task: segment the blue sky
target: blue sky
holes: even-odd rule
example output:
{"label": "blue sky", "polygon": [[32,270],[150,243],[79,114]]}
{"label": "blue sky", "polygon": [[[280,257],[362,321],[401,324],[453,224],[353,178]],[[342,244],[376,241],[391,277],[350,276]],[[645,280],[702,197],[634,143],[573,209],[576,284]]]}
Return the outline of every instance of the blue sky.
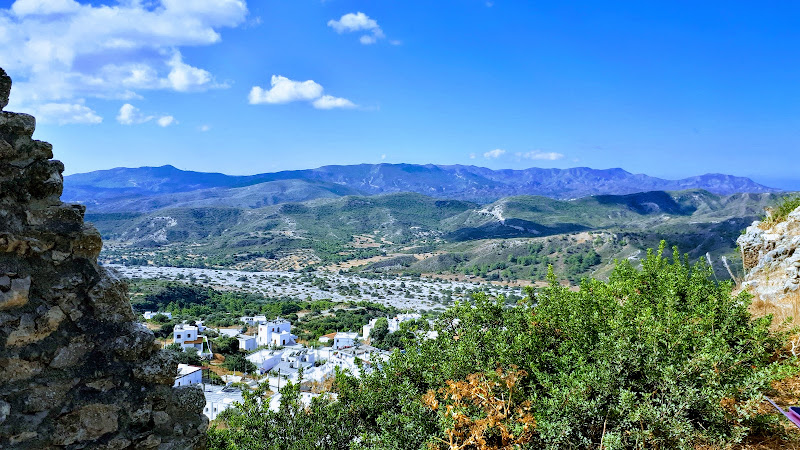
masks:
{"label": "blue sky", "polygon": [[617,167],[672,179],[716,171],[750,177],[767,185],[800,190],[800,58],[800,7],[791,2],[599,1],[372,0],[356,1],[330,0],[183,0],[100,2],[64,0],[22,0],[0,3],[0,63],[16,81],[9,110],[32,112],[40,119],[36,137],[51,142],[71,173],[114,167],[171,164],[184,169],[245,174],[337,164],[394,162],[478,165],[493,168],[554,167]]}

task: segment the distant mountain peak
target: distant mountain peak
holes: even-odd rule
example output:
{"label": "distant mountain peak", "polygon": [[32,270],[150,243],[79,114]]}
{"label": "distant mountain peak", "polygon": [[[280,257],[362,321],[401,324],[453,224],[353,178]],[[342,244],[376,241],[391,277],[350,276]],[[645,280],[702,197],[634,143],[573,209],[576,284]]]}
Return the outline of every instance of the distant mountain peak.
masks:
{"label": "distant mountain peak", "polygon": [[[677,180],[669,180],[641,174],[633,174],[621,168],[593,169],[588,167],[503,169],[497,170],[471,165],[399,164],[382,163],[378,164],[331,165],[310,169],[240,176],[182,170],[170,165],[156,167],[120,168],[65,176],[64,198],[69,201],[84,202],[98,208],[119,208],[110,206],[121,203],[132,205],[131,201],[169,195],[170,199],[161,198],[157,204],[197,201],[213,197],[223,204],[226,196],[218,194],[220,189],[234,189],[265,184],[260,189],[248,189],[246,194],[237,191],[230,194],[241,202],[244,195],[259,205],[343,195],[373,195],[404,192],[412,192],[435,197],[489,203],[504,197],[520,195],[536,195],[559,199],[568,199],[599,195],[618,195],[642,192],[699,189],[722,195],[737,193],[763,193],[780,191],[757,183],[748,178],[724,174],[710,173]],[[286,194],[286,187],[267,183],[295,180],[290,194]],[[182,195],[216,188],[215,194]],[[254,198],[263,191],[264,199]]]}

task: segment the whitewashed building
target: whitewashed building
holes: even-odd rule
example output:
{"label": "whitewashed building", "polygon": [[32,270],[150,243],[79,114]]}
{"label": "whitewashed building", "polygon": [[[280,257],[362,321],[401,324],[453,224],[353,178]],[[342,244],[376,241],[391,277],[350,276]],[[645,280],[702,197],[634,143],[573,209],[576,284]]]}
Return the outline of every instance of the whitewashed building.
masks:
{"label": "whitewashed building", "polygon": [[198,327],[185,324],[177,324],[173,330],[173,342],[179,344],[184,352],[189,348],[195,348],[198,352],[199,355],[206,357],[211,356],[211,348],[206,337],[200,334]]}
{"label": "whitewashed building", "polygon": [[242,403],[243,399],[241,391],[237,388],[226,386],[204,385],[204,394],[206,402],[203,413],[211,420],[217,419],[218,414],[234,405],[237,402]]}
{"label": "whitewashed building", "polygon": [[244,323],[249,326],[254,326],[268,322],[266,316],[262,315],[255,316],[246,316],[240,317],[240,321]]}
{"label": "whitewashed building", "polygon": [[178,364],[178,373],[175,378],[174,387],[184,386],[202,383],[202,367],[193,366],[186,364]]}
{"label": "whitewashed building", "polygon": [[279,318],[278,319],[258,325],[258,329],[257,346],[289,346],[296,345],[297,336],[291,334],[291,322]]}
{"label": "whitewashed building", "polygon": [[239,334],[237,338],[239,345],[239,350],[250,351],[257,349],[257,340],[256,336],[245,335]]}
{"label": "whitewashed building", "polygon": [[358,334],[354,332],[337,332],[334,337],[333,348],[338,350],[354,346],[356,341],[358,338]]}
{"label": "whitewashed building", "polygon": [[266,373],[276,366],[281,360],[284,350],[278,350],[262,349],[250,355],[246,355],[246,359],[254,364],[258,368],[261,373]]}

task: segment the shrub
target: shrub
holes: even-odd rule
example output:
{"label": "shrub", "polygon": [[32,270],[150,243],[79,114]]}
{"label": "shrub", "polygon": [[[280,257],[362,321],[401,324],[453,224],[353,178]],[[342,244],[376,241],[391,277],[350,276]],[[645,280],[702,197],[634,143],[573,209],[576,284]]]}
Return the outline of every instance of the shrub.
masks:
{"label": "shrub", "polygon": [[690,448],[698,446],[728,447],[743,440],[753,427],[767,423],[757,410],[762,394],[772,380],[784,377],[796,369],[779,356],[786,334],[770,331],[771,317],[753,318],[748,311],[750,300],[746,292],[732,297],[730,284],[715,282],[710,268],[702,263],[692,265],[674,249],[672,260],[665,258],[663,242],[658,251],[649,251],[639,270],[627,261],[618,263],[608,282],[585,280],[577,292],[559,285],[550,270],[550,286],[536,292],[530,287],[521,302],[508,308],[503,297],[492,299],[481,293],[473,294],[473,302],[458,302],[436,320],[437,339],[407,341],[405,352],[395,351],[387,363],[358,377],[338,373],[333,388],[337,400],[324,400],[283,420],[271,413],[253,414],[254,405],[232,415],[225,431],[211,431],[211,439],[228,445],[250,436],[277,437],[262,448],[292,448],[283,429],[316,432],[307,442],[329,442],[328,448],[418,449],[454,445],[459,448],[582,448]]}
{"label": "shrub", "polygon": [[766,226],[771,226],[784,221],[787,219],[788,215],[800,206],[800,195],[796,195],[794,196],[784,196],[771,210],[771,214],[764,218],[762,223]]}

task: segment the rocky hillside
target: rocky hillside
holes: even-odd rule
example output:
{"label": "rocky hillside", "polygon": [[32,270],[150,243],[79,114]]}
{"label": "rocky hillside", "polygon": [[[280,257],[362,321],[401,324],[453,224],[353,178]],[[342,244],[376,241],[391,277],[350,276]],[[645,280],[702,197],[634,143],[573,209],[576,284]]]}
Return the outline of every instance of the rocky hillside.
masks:
{"label": "rocky hillside", "polygon": [[754,295],[753,308],[758,312],[766,314],[773,313],[778,321],[789,317],[800,318],[800,208],[797,208],[784,219],[773,224],[758,221],[753,223],[737,241],[742,253],[742,257],[746,273],[742,287]]}
{"label": "rocky hillside", "polygon": [[171,388],[178,367],[172,356],[160,350],[151,331],[136,321],[128,297],[127,284],[96,263],[103,243],[97,229],[84,222],[85,206],[61,203],[63,163],[53,160],[52,145],[32,139],[36,121],[31,115],[1,111],[7,104],[11,81],[0,68],[0,449],[91,448],[126,449],[184,449],[205,447],[207,420],[201,413],[205,403],[202,391],[193,387]]}

